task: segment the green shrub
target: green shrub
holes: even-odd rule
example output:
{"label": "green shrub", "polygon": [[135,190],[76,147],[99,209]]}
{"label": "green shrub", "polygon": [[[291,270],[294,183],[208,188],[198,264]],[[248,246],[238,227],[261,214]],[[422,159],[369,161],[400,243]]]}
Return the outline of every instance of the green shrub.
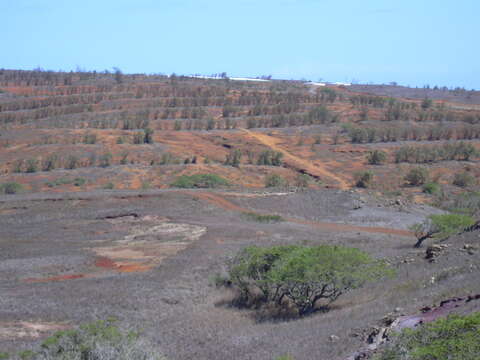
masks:
{"label": "green shrub", "polygon": [[114,184],[111,182],[108,183],[103,186],[103,189],[109,190],[113,190],[114,188]]}
{"label": "green shrub", "polygon": [[416,167],[418,168],[413,168],[406,174],[405,178],[404,178],[407,183],[413,186],[418,186],[423,184],[427,182],[429,176],[428,171],[427,169],[420,167]]}
{"label": "green shrub", "polygon": [[76,169],[79,165],[79,161],[78,157],[74,156],[75,155],[70,155],[67,160],[66,165],[66,169],[71,169],[69,170]]}
{"label": "green shrub", "polygon": [[96,134],[85,134],[84,138],[83,139],[83,143],[86,144],[96,144],[97,140],[97,138]]}
{"label": "green shrub", "polygon": [[0,352],[0,360],[5,360],[9,359],[9,354],[5,352]]}
{"label": "green shrub", "polygon": [[267,151],[262,151],[259,156],[257,161],[257,165],[276,166],[280,166],[282,165],[283,153],[270,150],[265,150]]}
{"label": "green shrub", "polygon": [[456,173],[453,180],[453,185],[460,187],[467,187],[474,184],[475,182],[475,177],[470,174],[467,172],[463,172],[461,173]]}
{"label": "green shrub", "polygon": [[99,162],[99,166],[105,168],[105,167],[109,167],[111,164],[112,159],[112,155],[109,151],[109,153],[106,153],[100,156]]}
{"label": "green shrub", "polygon": [[73,181],[73,185],[79,187],[79,186],[83,186],[86,182],[86,179],[84,178],[75,178]]}
{"label": "green shrub", "polygon": [[153,138],[154,130],[150,128],[146,128],[145,130],[144,128],[144,143],[151,144],[155,143],[154,142]]}
{"label": "green shrub", "polygon": [[381,360],[478,360],[480,352],[480,311],[467,316],[451,315],[447,318],[423,325],[414,329],[406,329],[396,338],[394,338],[393,343],[377,357],[374,359]]}
{"label": "green shrub", "polygon": [[39,348],[29,352],[29,357],[23,357],[19,354],[21,358],[31,358],[37,360],[68,360],[72,359],[93,360],[160,360],[165,358],[155,352],[150,344],[140,338],[137,332],[129,331],[125,331],[116,326],[115,320],[108,320],[106,321],[98,321],[81,326],[77,329],[59,331],[52,336],[44,340]]}
{"label": "green shrub", "polygon": [[310,175],[306,174],[298,174],[295,181],[295,186],[299,187],[300,188],[307,188],[312,181],[312,177]]}
{"label": "green shrub", "polygon": [[286,180],[281,176],[277,174],[269,174],[271,175],[267,175],[265,179],[265,187],[281,187],[286,185]]}
{"label": "green shrub", "polygon": [[387,155],[386,153],[380,150],[376,150],[369,152],[369,154],[367,156],[367,160],[369,164],[374,165],[378,165],[382,164],[386,161]]}
{"label": "green shrub", "polygon": [[426,97],[426,99],[425,97],[421,104],[422,109],[426,110],[427,109],[431,107],[433,103],[433,100]]}
{"label": "green shrub", "polygon": [[374,176],[372,172],[370,171],[362,171],[354,174],[355,186],[361,188],[367,188],[371,186]]}
{"label": "green shrub", "polygon": [[143,132],[138,132],[133,135],[133,144],[144,144],[145,140],[145,137]]}
{"label": "green shrub", "polygon": [[78,177],[73,179],[64,177],[56,179],[54,181],[50,181],[45,184],[49,187],[54,187],[62,185],[68,185],[72,184],[75,186],[82,186],[86,183],[86,179]]}
{"label": "green shrub", "polygon": [[444,214],[440,215],[432,215],[429,217],[435,230],[436,236],[440,238],[445,238],[459,232],[475,223],[475,219],[471,216],[459,214]]}
{"label": "green shrub", "polygon": [[224,164],[227,165],[235,167],[239,167],[242,155],[242,153],[240,150],[236,149],[231,151],[230,152],[226,157]]}
{"label": "green shrub", "polygon": [[43,163],[42,168],[43,171],[47,171],[47,172],[55,169],[57,162],[58,159],[56,155],[51,155],[47,157]]}
{"label": "green shrub", "polygon": [[246,305],[253,304],[260,294],[262,302],[280,306],[286,302],[295,308],[299,315],[305,315],[315,310],[318,301],[322,300],[326,306],[348,291],[362,286],[365,282],[377,280],[392,273],[383,262],[379,262],[360,250],[341,246],[333,246],[323,245],[311,247],[294,245],[284,245],[265,248],[254,246],[248,247],[241,251],[230,263],[228,273],[231,284],[239,291],[240,301]]}
{"label": "green shrub", "polygon": [[172,187],[183,188],[215,188],[225,186],[229,186],[230,184],[227,180],[215,174],[196,174],[191,176],[183,175],[177,178],[171,185]]}
{"label": "green shrub", "polygon": [[429,194],[433,194],[438,193],[438,192],[440,189],[439,184],[434,182],[432,182],[425,184],[423,187],[423,192]]}
{"label": "green shrub", "polygon": [[36,356],[35,352],[34,352],[31,350],[25,350],[18,353],[18,357],[22,360],[34,360]]}
{"label": "green shrub", "polygon": [[260,214],[252,212],[246,212],[242,215],[248,220],[263,223],[281,222],[285,220],[280,216],[278,215],[263,214]]}
{"label": "green shrub", "polygon": [[428,163],[451,160],[467,161],[474,157],[478,156],[478,152],[472,144],[459,141],[461,142],[450,143],[446,143],[442,145],[426,146],[401,146],[395,153],[395,162],[399,163],[403,162],[414,163]]}
{"label": "green shrub", "polygon": [[38,171],[38,160],[34,159],[28,159],[27,162],[26,173],[34,173]]}
{"label": "green shrub", "polygon": [[21,183],[13,182],[6,182],[8,183],[0,184],[0,194],[4,194],[11,195],[15,194],[23,190],[23,185],[19,184]]}

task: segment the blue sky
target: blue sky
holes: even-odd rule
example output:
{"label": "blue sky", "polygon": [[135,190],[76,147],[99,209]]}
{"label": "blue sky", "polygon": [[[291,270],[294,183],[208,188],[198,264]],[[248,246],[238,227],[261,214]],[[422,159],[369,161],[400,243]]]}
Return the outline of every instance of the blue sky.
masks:
{"label": "blue sky", "polygon": [[272,74],[275,78],[386,83],[392,81],[411,86],[435,85],[458,86],[480,89],[479,37],[480,33],[480,0],[208,0],[0,0],[0,14],[2,14],[0,68],[32,69],[38,67],[54,70],[70,70],[78,68],[101,70],[118,67],[125,72],[194,74],[211,74],[225,71],[232,76],[255,76]]}

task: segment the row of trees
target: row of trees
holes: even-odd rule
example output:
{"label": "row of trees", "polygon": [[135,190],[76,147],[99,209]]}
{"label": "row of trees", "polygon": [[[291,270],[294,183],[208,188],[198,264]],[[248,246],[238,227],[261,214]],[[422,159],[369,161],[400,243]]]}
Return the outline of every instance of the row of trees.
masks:
{"label": "row of trees", "polygon": [[352,143],[394,142],[401,141],[419,141],[426,140],[430,141],[441,140],[449,140],[453,139],[462,140],[480,139],[480,125],[467,125],[455,126],[442,125],[438,126],[421,127],[407,126],[371,127],[356,127],[352,126],[346,128],[347,133]]}
{"label": "row of trees", "polygon": [[463,142],[457,142],[455,143],[446,143],[442,145],[430,146],[404,146],[398,149],[394,154],[395,162],[400,163],[404,162],[411,163],[428,163],[449,160],[467,161],[480,155],[472,144]]}

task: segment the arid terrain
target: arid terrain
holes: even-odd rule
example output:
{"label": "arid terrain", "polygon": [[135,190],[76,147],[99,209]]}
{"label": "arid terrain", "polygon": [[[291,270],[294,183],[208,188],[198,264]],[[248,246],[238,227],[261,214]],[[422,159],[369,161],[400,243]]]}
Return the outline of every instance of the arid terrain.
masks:
{"label": "arid terrain", "polygon": [[[413,248],[417,239],[411,227],[433,215],[468,206],[461,202],[479,196],[480,106],[475,92],[467,99],[447,91],[445,96],[390,92],[380,87],[319,86],[295,81],[247,81],[200,79],[177,76],[39,72],[0,70],[0,277],[0,353],[32,348],[53,332],[93,320],[117,317],[122,325],[140,330],[168,359],[273,359],[286,354],[296,359],[343,360],[365,347],[374,330],[385,326],[385,319],[414,316],[451,298],[471,299],[453,310],[464,314],[480,310],[480,230],[460,231],[441,241],[434,259],[425,252],[435,240],[427,239],[423,247]],[[264,319],[253,311],[232,306],[232,291],[214,286],[216,275],[225,273],[227,260],[248,245],[270,246],[289,244],[314,245],[324,244],[356,247],[392,265],[397,276],[367,285],[339,298],[328,311],[297,319]],[[203,174],[215,175],[226,181],[222,186],[179,186],[179,177]],[[245,213],[280,215],[283,221],[262,223],[248,217]],[[426,175],[419,183],[406,176],[419,166]]]}

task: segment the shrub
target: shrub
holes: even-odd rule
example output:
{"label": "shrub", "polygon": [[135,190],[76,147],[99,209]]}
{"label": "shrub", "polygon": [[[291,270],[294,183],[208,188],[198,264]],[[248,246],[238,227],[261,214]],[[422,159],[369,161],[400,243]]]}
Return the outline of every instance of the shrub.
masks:
{"label": "shrub", "polygon": [[224,163],[225,165],[229,165],[235,167],[239,167],[242,155],[242,153],[240,150],[236,149],[231,151],[229,151],[231,152],[227,155]]}
{"label": "shrub", "polygon": [[373,180],[374,174],[370,171],[361,171],[363,172],[358,172],[354,174],[355,186],[361,188],[367,188],[371,186]]}
{"label": "shrub", "polygon": [[425,240],[431,237],[439,239],[444,239],[454,234],[462,231],[466,228],[473,225],[475,221],[473,217],[467,215],[457,214],[443,214],[441,215],[431,215],[426,220],[421,223],[414,224],[410,228],[414,233],[417,238],[417,241],[414,247],[420,247]]}
{"label": "shrub", "polygon": [[23,186],[19,183],[15,182],[6,182],[8,183],[0,184],[0,193],[3,194],[12,195],[17,193],[23,190]]}
{"label": "shrub", "polygon": [[367,156],[367,160],[369,164],[374,165],[379,165],[385,162],[387,157],[386,153],[380,150],[376,150],[369,152],[369,154]]}
{"label": "shrub", "polygon": [[406,175],[404,179],[411,185],[414,186],[418,186],[423,184],[427,182],[429,176],[428,174],[428,170],[424,168],[420,167],[416,167],[418,168],[412,168]]}
{"label": "shrub", "polygon": [[257,161],[257,165],[277,166],[281,166],[282,164],[283,153],[270,150],[266,150],[266,151],[261,152],[259,156]]}
{"label": "shrub", "polygon": [[131,331],[124,331],[117,327],[114,320],[98,321],[81,326],[77,329],[71,330],[60,331],[48,338],[41,344],[40,349],[32,352],[34,360],[56,360],[71,359],[94,360],[100,359],[105,360],[160,360],[164,358],[154,351],[150,344],[140,338],[138,333]]}
{"label": "shrub", "polygon": [[144,144],[145,140],[145,138],[144,133],[138,132],[133,135],[133,144]]}
{"label": "shrub", "polygon": [[183,188],[215,188],[223,186],[229,186],[230,184],[227,180],[215,174],[196,174],[191,176],[183,175],[177,178],[171,185],[172,187]]}
{"label": "shrub", "polygon": [[85,134],[84,138],[83,139],[83,143],[86,144],[96,144],[97,140],[97,138],[96,134]]}
{"label": "shrub", "polygon": [[422,109],[426,110],[427,109],[431,107],[433,103],[432,99],[426,98],[422,101],[421,105]]}
{"label": "shrub", "polygon": [[79,164],[79,160],[77,156],[72,155],[68,157],[66,164],[66,169],[71,169],[69,170],[75,169],[77,168]]}
{"label": "shrub", "polygon": [[47,171],[47,172],[55,169],[57,162],[57,156],[55,155],[49,155],[43,163],[42,168],[43,171]]}
{"label": "shrub", "polygon": [[308,123],[311,124],[322,124],[329,123],[334,121],[334,118],[330,112],[325,106],[321,105],[313,108],[307,113],[306,118]]}
{"label": "shrub", "polygon": [[86,183],[86,179],[84,178],[75,178],[73,181],[73,185],[78,187],[82,186]]}
{"label": "shrub", "polygon": [[129,164],[128,163],[128,154],[129,156],[128,152],[123,152],[121,155],[120,164],[123,165]]}
{"label": "shrub", "polygon": [[154,142],[153,138],[154,130],[150,128],[146,128],[145,130],[144,128],[144,143],[151,144],[155,143]]}
{"label": "shrub", "polygon": [[112,154],[110,153],[106,153],[102,155],[99,160],[99,166],[102,167],[109,167],[111,164],[112,158]]}
{"label": "shrub", "polygon": [[456,173],[453,180],[453,185],[460,187],[467,187],[475,183],[475,177],[474,177],[467,172],[464,172],[460,173]]}
{"label": "shrub", "polygon": [[439,184],[434,182],[432,182],[425,184],[423,187],[423,192],[429,194],[433,194],[438,193],[438,192],[440,189]]}
{"label": "shrub", "polygon": [[82,178],[74,178],[74,179],[63,177],[64,178],[59,178],[53,181],[50,181],[45,184],[49,187],[54,187],[62,185],[68,185],[72,184],[75,186],[81,186],[85,184],[86,183],[86,179]]}
{"label": "shrub", "polygon": [[312,177],[307,174],[298,174],[295,181],[295,185],[300,188],[307,188],[312,180]]}
{"label": "shrub", "polygon": [[114,184],[111,182],[108,183],[103,186],[103,189],[110,190],[114,189]]}
{"label": "shrub", "polygon": [[269,174],[271,175],[267,175],[265,179],[265,187],[280,187],[286,185],[286,183],[285,179],[281,176],[277,174]]}
{"label": "shrub", "polygon": [[457,142],[453,143],[446,143],[442,145],[428,146],[401,146],[395,153],[395,162],[399,163],[403,162],[414,163],[426,163],[450,160],[467,161],[474,157],[478,156],[478,152],[472,144],[461,142]]}
{"label": "shrub", "polygon": [[251,246],[244,249],[230,262],[228,272],[231,283],[239,292],[241,301],[247,305],[255,301],[259,292],[263,302],[277,305],[287,302],[297,310],[299,315],[305,315],[314,311],[318,301],[322,300],[326,302],[326,306],[348,291],[362,286],[365,282],[376,280],[390,273],[384,263],[374,260],[367,254],[357,249],[339,246],[320,245],[312,247],[292,245],[285,245],[266,248]]}
{"label": "shrub", "polygon": [[480,332],[480,311],[467,316],[451,315],[444,319],[440,319],[434,322],[425,324],[419,327],[412,329],[406,329],[375,359],[380,360],[438,360],[442,359],[459,360],[477,360],[480,353],[480,342],[478,339]]}
{"label": "shrub", "polygon": [[166,152],[168,153],[163,153],[161,157],[160,164],[161,165],[167,165],[173,163],[175,160],[174,156],[170,153]]}
{"label": "shrub", "polygon": [[263,214],[260,214],[252,212],[246,212],[242,215],[248,220],[263,223],[281,222],[285,220],[280,216],[278,215]]}
{"label": "shrub", "polygon": [[475,220],[471,216],[459,214],[443,214],[441,215],[432,215],[428,218],[430,218],[433,226],[438,237],[445,238],[454,234],[474,224]]}
{"label": "shrub", "polygon": [[38,168],[38,160],[34,159],[30,159],[26,161],[28,162],[27,163],[26,172],[29,173],[33,173],[37,172]]}

